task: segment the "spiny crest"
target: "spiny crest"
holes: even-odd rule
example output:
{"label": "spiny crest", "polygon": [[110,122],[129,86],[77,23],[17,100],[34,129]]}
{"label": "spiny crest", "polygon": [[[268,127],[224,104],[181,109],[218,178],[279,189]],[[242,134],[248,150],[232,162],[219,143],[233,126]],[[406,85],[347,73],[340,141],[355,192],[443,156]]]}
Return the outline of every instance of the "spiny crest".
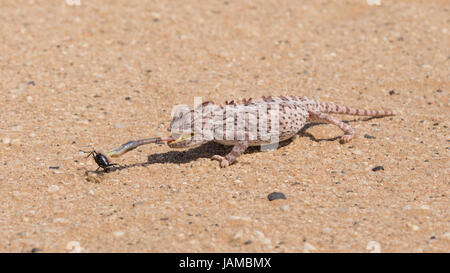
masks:
{"label": "spiny crest", "polygon": [[212,101],[206,101],[202,103],[201,106],[215,105],[214,104],[214,102]]}
{"label": "spiny crest", "polygon": [[225,101],[225,105],[232,105],[236,106],[237,105],[234,101],[234,100],[230,101]]}

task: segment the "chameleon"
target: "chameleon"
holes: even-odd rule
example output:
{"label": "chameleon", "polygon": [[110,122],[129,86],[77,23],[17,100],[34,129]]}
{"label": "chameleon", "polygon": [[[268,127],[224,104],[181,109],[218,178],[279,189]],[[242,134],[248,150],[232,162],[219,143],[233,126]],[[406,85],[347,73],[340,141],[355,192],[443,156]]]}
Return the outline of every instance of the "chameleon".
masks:
{"label": "chameleon", "polygon": [[368,110],[353,108],[333,103],[314,100],[303,96],[288,96],[264,97],[257,99],[244,99],[240,101],[227,101],[222,105],[218,105],[211,101],[204,102],[191,109],[175,112],[167,130],[172,133],[169,137],[150,138],[130,141],[108,152],[107,157],[118,157],[144,144],[166,142],[170,148],[192,148],[203,144],[212,141],[225,145],[233,146],[231,151],[225,156],[217,155],[212,156],[213,160],[219,161],[220,167],[224,168],[236,162],[237,158],[243,154],[249,146],[257,146],[275,144],[294,137],[304,127],[307,122],[317,122],[333,124],[340,128],[344,133],[340,138],[341,143],[348,143],[354,137],[354,131],[348,124],[329,114],[339,114],[376,117],[392,116],[396,114],[393,110]]}

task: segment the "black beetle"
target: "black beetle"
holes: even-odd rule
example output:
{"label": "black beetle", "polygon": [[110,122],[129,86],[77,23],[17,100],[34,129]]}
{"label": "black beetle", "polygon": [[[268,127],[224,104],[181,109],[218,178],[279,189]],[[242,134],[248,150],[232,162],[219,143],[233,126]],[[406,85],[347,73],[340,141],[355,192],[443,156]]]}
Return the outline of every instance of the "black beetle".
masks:
{"label": "black beetle", "polygon": [[95,170],[98,171],[99,168],[103,168],[104,171],[108,171],[108,167],[115,166],[119,165],[116,163],[110,163],[108,157],[101,153],[94,150],[89,152],[80,150],[81,151],[89,154],[88,155],[86,158],[87,158],[92,155],[95,161],[99,167]]}

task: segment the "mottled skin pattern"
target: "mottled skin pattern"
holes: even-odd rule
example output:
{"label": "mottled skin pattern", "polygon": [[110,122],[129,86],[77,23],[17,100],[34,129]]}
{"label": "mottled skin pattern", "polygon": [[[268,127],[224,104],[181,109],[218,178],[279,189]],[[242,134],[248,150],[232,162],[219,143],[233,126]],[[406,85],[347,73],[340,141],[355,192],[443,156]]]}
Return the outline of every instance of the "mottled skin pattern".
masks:
{"label": "mottled skin pattern", "polygon": [[[347,124],[328,114],[341,114],[363,116],[388,116],[395,115],[394,111],[372,110],[362,110],[325,102],[316,101],[305,97],[282,96],[278,97],[264,97],[255,100],[251,99],[235,103],[234,101],[228,102],[224,105],[217,105],[212,102],[206,102],[192,110],[175,115],[168,129],[177,140],[167,142],[170,148],[185,148],[197,146],[210,141],[214,141],[226,145],[232,145],[233,147],[230,153],[225,156],[215,155],[211,158],[219,161],[222,168],[226,167],[235,162],[238,157],[250,146],[256,146],[280,142],[296,135],[308,121],[331,123],[339,127],[344,133],[340,141],[344,143],[350,141],[354,135],[353,129]],[[261,109],[265,112],[267,119],[262,119],[256,109]],[[271,138],[271,128],[278,132],[275,138]],[[267,130],[260,130],[260,124],[267,124]],[[187,138],[180,138],[186,132],[191,132]],[[278,124],[270,123],[278,118]],[[238,120],[242,121],[238,127]],[[241,115],[240,120],[237,116]]]}

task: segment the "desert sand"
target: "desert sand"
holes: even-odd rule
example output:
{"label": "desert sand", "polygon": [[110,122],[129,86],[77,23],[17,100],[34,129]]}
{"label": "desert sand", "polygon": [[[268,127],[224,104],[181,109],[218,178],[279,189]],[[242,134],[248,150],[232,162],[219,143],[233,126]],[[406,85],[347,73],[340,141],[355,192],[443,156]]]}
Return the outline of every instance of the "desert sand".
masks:
{"label": "desert sand", "polygon": [[[0,165],[0,252],[450,252],[449,173],[450,1],[289,1],[285,0],[251,1],[158,1],[13,0],[0,2]],[[209,143],[194,149],[173,150],[164,145],[146,145],[113,161],[126,167],[108,172],[94,172],[98,165],[79,150],[108,150],[133,139],[166,136],[174,104],[194,105],[194,97],[217,102],[266,95],[297,95],[366,109],[394,109],[398,116],[373,119],[340,115],[355,129],[355,138],[347,144],[338,143],[342,132],[335,126],[323,124],[308,127],[295,138],[276,150],[263,152],[252,148],[232,166],[222,169],[210,157],[215,154],[225,155],[231,148]],[[281,191],[287,198],[269,201],[268,194]]]}

